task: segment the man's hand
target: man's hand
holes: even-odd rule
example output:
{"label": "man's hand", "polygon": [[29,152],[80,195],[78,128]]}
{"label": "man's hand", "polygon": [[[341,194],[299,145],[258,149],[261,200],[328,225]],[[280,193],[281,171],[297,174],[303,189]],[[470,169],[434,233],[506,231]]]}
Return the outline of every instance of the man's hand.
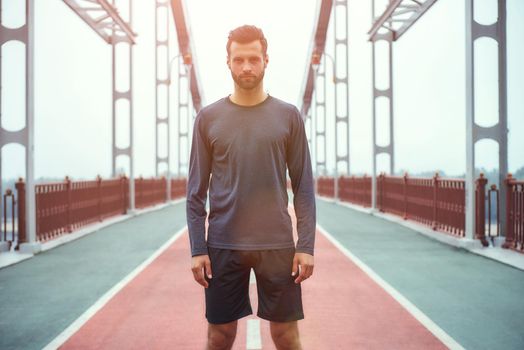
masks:
{"label": "man's hand", "polygon": [[300,272],[298,276],[295,280],[297,284],[308,278],[313,274],[314,262],[314,258],[312,255],[305,253],[295,253],[293,261],[292,276],[296,276],[299,270],[300,265]]}
{"label": "man's hand", "polygon": [[197,282],[206,288],[208,288],[208,283],[203,276],[205,272],[210,280],[212,278],[211,263],[208,255],[198,255],[193,257],[192,258],[192,265],[191,269],[193,273],[195,281]]}

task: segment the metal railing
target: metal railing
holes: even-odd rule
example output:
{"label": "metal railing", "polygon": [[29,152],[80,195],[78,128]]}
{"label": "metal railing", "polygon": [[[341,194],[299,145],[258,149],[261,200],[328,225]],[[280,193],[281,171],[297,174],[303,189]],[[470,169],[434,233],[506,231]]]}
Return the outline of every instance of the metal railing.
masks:
{"label": "metal railing", "polygon": [[177,198],[184,197],[186,196],[187,188],[187,179],[185,178],[173,178],[175,179],[171,179],[171,198],[173,199]]}
{"label": "metal railing", "polygon": [[506,222],[506,238],[503,247],[506,248],[513,249],[520,252],[524,252],[524,181],[519,181],[515,179],[509,174],[505,181],[505,185],[507,189],[506,206],[506,213],[507,217]]}
{"label": "metal railing", "polygon": [[403,177],[395,176],[388,176],[381,174],[377,179],[377,208],[383,212],[387,212],[430,226],[435,230],[440,230],[463,238],[465,229],[465,199],[464,180],[456,179],[441,179],[437,174],[431,178],[410,178],[407,173]]}
{"label": "metal railing", "polygon": [[[44,242],[73,231],[88,224],[102,221],[109,217],[126,214],[129,207],[129,180],[126,176],[110,179],[103,179],[98,176],[94,181],[71,181],[67,176],[63,182],[39,184],[35,185],[36,209],[36,240]],[[12,197],[12,205],[16,207],[16,215],[14,207],[11,214],[19,220],[12,219],[13,238],[16,230],[18,234],[18,243],[27,242],[25,223],[25,184],[22,178],[15,185],[16,187],[18,201],[14,198],[14,194],[8,189],[3,197],[4,203],[4,215],[3,230],[0,239],[6,240],[7,224],[6,202],[8,197]],[[143,208],[167,201],[166,190],[167,182],[165,178],[144,179],[141,177],[135,180],[135,202],[137,208]],[[181,178],[171,179],[171,199],[185,197],[186,191],[186,178]]]}
{"label": "metal railing", "polygon": [[[57,237],[65,233],[69,233],[78,228],[94,222],[101,221],[105,218],[126,213],[128,206],[128,197],[127,193],[128,179],[124,177],[113,179],[103,180],[98,176],[96,180],[88,181],[71,181],[67,176],[63,182],[39,184],[35,185],[36,208],[36,232],[37,240],[43,242]],[[24,182],[20,182],[20,188],[24,186]]]}
{"label": "metal railing", "polygon": [[338,178],[338,184],[339,196],[340,200],[352,203],[366,207],[371,207],[371,196],[372,178],[366,175],[361,177],[353,176],[348,177],[346,176],[342,176]]}
{"label": "metal railing", "polygon": [[161,203],[166,201],[167,181],[165,177],[157,178],[153,178],[145,179],[141,177],[135,179],[135,204],[136,208],[142,208],[150,206]]}
{"label": "metal railing", "polygon": [[330,177],[321,176],[317,178],[317,193],[322,196],[329,197],[334,197],[334,178]]}
{"label": "metal railing", "polygon": [[[437,174],[430,178],[422,178],[410,177],[407,173],[403,176],[390,176],[383,173],[377,177],[377,210],[400,216],[407,220],[412,220],[429,226],[437,230],[459,237],[465,237],[465,184],[464,179],[443,179]],[[495,185],[486,190],[487,180],[482,173],[476,181],[476,229],[475,236],[485,246],[489,245],[488,240],[500,235],[499,220],[499,192]],[[339,200],[353,203],[367,207],[371,207],[371,178],[366,176],[359,177],[355,176],[347,177],[343,176],[338,179]],[[330,177],[318,177],[317,182],[317,191],[320,196],[334,197],[334,179]],[[518,214],[517,216],[522,219],[523,214]],[[519,232],[522,238],[522,228]]]}

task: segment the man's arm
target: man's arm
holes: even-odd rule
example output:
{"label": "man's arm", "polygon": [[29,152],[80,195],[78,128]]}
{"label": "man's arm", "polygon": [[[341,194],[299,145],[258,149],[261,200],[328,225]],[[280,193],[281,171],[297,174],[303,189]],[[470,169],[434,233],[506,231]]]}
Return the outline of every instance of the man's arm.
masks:
{"label": "man's arm", "polygon": [[203,115],[200,111],[195,119],[193,133],[189,163],[189,171],[187,183],[186,204],[186,212],[191,251],[192,256],[208,254],[205,238],[205,222],[207,215],[206,208],[207,194],[211,169],[211,152],[203,122]]}
{"label": "man's arm", "polygon": [[292,117],[292,125],[290,141],[287,150],[287,163],[294,196],[293,200],[295,212],[297,219],[298,240],[296,250],[297,253],[305,253],[313,255],[314,249],[316,222],[316,211],[314,187],[309,149],[303,120],[299,111],[295,108]]}

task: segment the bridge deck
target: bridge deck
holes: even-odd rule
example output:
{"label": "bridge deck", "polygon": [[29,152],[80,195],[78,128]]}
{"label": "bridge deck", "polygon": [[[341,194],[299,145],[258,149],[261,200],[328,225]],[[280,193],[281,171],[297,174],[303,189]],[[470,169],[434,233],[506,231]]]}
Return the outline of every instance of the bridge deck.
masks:
{"label": "bridge deck", "polygon": [[[431,240],[409,229],[366,214],[318,200],[318,224],[329,234],[317,233],[315,276],[303,283],[305,319],[299,323],[305,349],[326,349],[441,348],[462,346],[469,349],[524,349],[524,335],[518,331],[524,320],[522,293],[524,289],[524,271]],[[0,269],[0,289],[4,298],[0,308],[0,349],[40,349],[53,341],[65,349],[166,348],[195,349],[203,347],[206,327],[204,316],[203,291],[192,279],[189,269],[189,254],[185,223],[185,203],[174,205],[118,223],[14,265]],[[235,349],[257,348],[257,340],[266,349],[273,349],[267,322],[252,315],[240,320]],[[251,285],[252,308],[256,313],[256,288]]]}

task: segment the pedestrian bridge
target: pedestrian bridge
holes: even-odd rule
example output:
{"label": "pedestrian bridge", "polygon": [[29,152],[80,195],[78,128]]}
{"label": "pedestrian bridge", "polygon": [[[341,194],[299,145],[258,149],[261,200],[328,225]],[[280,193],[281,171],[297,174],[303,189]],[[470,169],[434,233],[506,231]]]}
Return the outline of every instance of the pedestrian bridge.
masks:
{"label": "pedestrian bridge", "polygon": [[[522,123],[524,80],[522,44],[524,9],[520,1],[510,0],[476,1],[434,0],[357,1],[317,0],[311,16],[313,32],[301,56],[305,65],[297,106],[303,115],[315,178],[317,221],[314,275],[302,283],[305,319],[298,322],[304,349],[524,349],[524,178],[520,138]],[[181,0],[134,2],[140,10],[133,12],[133,1],[67,0],[17,2],[0,0],[1,113],[0,134],[0,293],[0,349],[203,349],[207,334],[203,288],[192,279],[185,199],[192,126],[196,113],[208,102],[198,63],[187,2]],[[428,80],[414,70],[430,66],[440,74],[455,72],[457,63],[413,65],[419,56],[402,44],[404,39],[416,43],[415,50],[440,52],[415,33],[431,20],[445,27],[437,31],[449,41],[460,35],[449,29],[458,18],[463,30],[463,96],[452,96],[466,107],[440,138],[438,148],[425,139],[408,147],[398,140],[432,136],[436,124],[420,125],[417,117],[405,123],[410,108],[394,108],[394,97],[400,105],[439,111],[446,91],[436,80],[433,93],[418,94]],[[274,349],[268,322],[251,315],[240,319],[234,349]],[[110,176],[56,176],[48,179],[35,176],[35,159],[44,173],[62,166],[73,173],[89,162],[100,175],[111,162]],[[93,65],[80,69],[56,52],[55,43],[37,46],[54,35],[72,39],[66,46]],[[452,177],[436,170],[465,148],[465,162],[462,173]],[[68,161],[59,161],[71,149],[80,149],[84,135],[92,148],[110,139],[111,155],[85,148]],[[417,158],[431,171],[411,176],[404,167],[407,158]],[[107,112],[108,126],[91,128],[92,106]],[[369,52],[369,77],[364,82],[354,71],[363,71],[360,51]],[[307,15],[306,4],[285,16],[286,23]],[[253,312],[257,311],[256,278],[252,273],[250,295]],[[402,80],[417,77],[407,90],[424,101],[402,95]],[[81,85],[105,66],[99,85]],[[369,126],[369,137],[361,137],[358,127],[363,118]],[[292,184],[288,179],[289,211],[294,220]],[[152,123],[151,150],[141,141]],[[144,51],[154,58],[150,65],[136,62]],[[142,176],[143,163],[152,160],[152,176]],[[360,118],[354,106],[365,105],[370,117]],[[450,150],[437,157],[427,152],[448,145]],[[67,67],[74,68],[75,76],[62,86]],[[496,159],[493,172],[483,169],[486,159]],[[100,55],[86,50],[95,37]],[[71,134],[61,124],[80,124]],[[360,14],[365,13],[371,20],[361,25]],[[458,132],[460,145],[449,147]],[[148,125],[143,120],[146,115],[154,117]],[[52,148],[51,157],[40,156]],[[272,57],[291,54],[277,51]],[[370,90],[369,101],[361,93]],[[219,2],[210,1],[208,11]],[[73,110],[66,111],[74,97]],[[480,122],[488,114],[490,123]]]}
{"label": "pedestrian bridge", "polygon": [[[524,343],[523,333],[518,331],[524,314],[524,306],[521,300],[524,287],[524,270],[437,241],[409,228],[329,200],[319,198],[317,202],[318,218],[314,275],[302,284],[305,319],[299,322],[304,349],[520,349]],[[80,233],[83,237],[40,253],[33,257],[0,270],[0,278],[4,300],[0,307],[2,316],[0,349],[203,349],[205,344],[207,325],[204,318],[204,289],[194,281],[190,268],[190,252],[185,220],[185,200],[160,205],[100,226]],[[234,349],[273,349],[268,322],[251,315],[240,320]],[[256,313],[256,288],[253,283],[250,293],[251,303]]]}

